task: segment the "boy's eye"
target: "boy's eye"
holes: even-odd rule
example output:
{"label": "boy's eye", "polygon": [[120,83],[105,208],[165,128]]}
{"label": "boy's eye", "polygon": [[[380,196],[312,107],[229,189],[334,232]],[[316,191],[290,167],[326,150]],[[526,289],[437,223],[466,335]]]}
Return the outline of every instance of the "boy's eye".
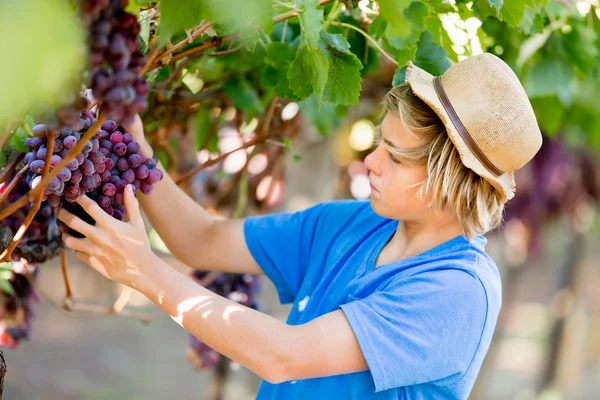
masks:
{"label": "boy's eye", "polygon": [[388,153],[389,157],[391,161],[397,164],[398,164],[402,163],[397,159],[389,152]]}

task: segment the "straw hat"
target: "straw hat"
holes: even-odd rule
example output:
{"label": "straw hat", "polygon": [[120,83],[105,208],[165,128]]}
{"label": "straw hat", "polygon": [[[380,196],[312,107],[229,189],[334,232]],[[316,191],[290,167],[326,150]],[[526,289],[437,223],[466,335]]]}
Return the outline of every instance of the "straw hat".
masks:
{"label": "straw hat", "polygon": [[488,181],[504,195],[504,201],[513,198],[516,187],[514,177],[514,172],[529,162],[541,147],[542,138],[533,109],[523,87],[512,69],[501,59],[489,53],[483,54],[472,56],[454,64],[440,76],[435,77],[409,61],[407,65],[406,81],[411,87],[412,91],[436,112],[446,127],[448,135],[456,147],[465,166]]}

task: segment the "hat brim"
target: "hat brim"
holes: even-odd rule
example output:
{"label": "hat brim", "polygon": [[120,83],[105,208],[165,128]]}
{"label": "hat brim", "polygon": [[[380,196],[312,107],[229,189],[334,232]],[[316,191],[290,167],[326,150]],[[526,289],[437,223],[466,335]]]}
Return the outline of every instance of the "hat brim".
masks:
{"label": "hat brim", "polygon": [[414,94],[426,103],[439,116],[446,128],[448,135],[458,150],[461,160],[466,167],[485,179],[505,197],[501,201],[509,200],[514,197],[516,187],[514,175],[514,172],[506,172],[499,176],[492,174],[477,158],[472,152],[459,133],[438,97],[434,87],[434,76],[410,62],[407,63],[406,81],[410,86]]}

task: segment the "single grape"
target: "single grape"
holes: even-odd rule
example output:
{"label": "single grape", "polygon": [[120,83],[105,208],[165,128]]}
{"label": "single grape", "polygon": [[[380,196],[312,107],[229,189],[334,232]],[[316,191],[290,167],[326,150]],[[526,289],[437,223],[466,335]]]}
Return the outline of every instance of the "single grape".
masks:
{"label": "single grape", "polygon": [[133,170],[131,169],[127,169],[129,170],[124,171],[121,176],[123,180],[124,180],[128,183],[133,183],[133,182],[135,179],[135,174]]}
{"label": "single grape", "polygon": [[44,168],[45,162],[44,160],[33,160],[30,165],[30,169],[33,173],[40,174],[42,173]]}
{"label": "single grape", "polygon": [[117,192],[113,197],[113,203],[117,205],[123,205],[124,203],[123,192]]}
{"label": "single grape", "polygon": [[123,141],[123,136],[121,132],[120,131],[116,131],[111,134],[110,139],[111,143],[114,145]]}
{"label": "single grape", "polygon": [[112,216],[114,211],[112,207],[110,206],[105,207],[101,208],[108,214]]}
{"label": "single grape", "polygon": [[96,173],[101,174],[104,172],[105,172],[106,167],[104,163],[100,163],[96,168]]}
{"label": "single grape", "polygon": [[92,151],[88,156],[88,158],[94,165],[96,167],[101,164],[104,164],[106,157],[102,153]]}
{"label": "single grape", "polygon": [[55,154],[51,156],[50,165],[51,168],[53,168],[62,161],[62,157],[59,157],[61,156]]}
{"label": "single grape", "polygon": [[152,193],[154,189],[153,185],[144,181],[141,182],[140,190],[144,195],[148,195]]}
{"label": "single grape", "polygon": [[101,178],[99,174],[98,173],[94,173],[92,176],[92,177],[94,180],[94,188],[96,188],[100,186],[101,182]]}
{"label": "single grape", "polygon": [[29,165],[31,165],[32,162],[36,160],[36,156],[34,152],[28,152],[25,156],[24,161]]}
{"label": "single grape", "polygon": [[79,196],[79,189],[77,193],[66,192],[64,195],[65,200],[71,203],[75,203]]}
{"label": "single grape", "polygon": [[93,174],[95,170],[93,163],[88,159],[85,159],[79,168],[79,169],[85,176],[89,176]]}
{"label": "single grape", "polygon": [[117,180],[114,182],[113,182],[117,192],[122,192],[127,185],[128,182],[127,182],[119,177],[117,175]]}
{"label": "single grape", "polygon": [[104,158],[109,157],[110,154],[110,150],[101,147],[101,148],[98,149],[98,152],[102,153],[102,154],[106,157]]}
{"label": "single grape", "polygon": [[66,189],[66,193],[69,193],[78,194],[80,189],[78,184],[69,184]]}
{"label": "single grape", "polygon": [[31,143],[33,138],[29,138],[29,137],[24,140],[24,146],[27,147],[30,151],[33,148]]}
{"label": "single grape", "polygon": [[113,148],[113,152],[117,155],[121,157],[126,155],[127,151],[127,146],[125,143],[121,142],[122,143],[117,143]]}
{"label": "single grape", "polygon": [[93,139],[92,141],[91,139],[92,145],[92,152],[96,152],[99,148],[99,143],[98,139]]}
{"label": "single grape", "polygon": [[122,172],[127,170],[129,169],[129,165],[127,159],[123,157],[122,157],[118,159],[117,164],[117,169]]}
{"label": "single grape", "polygon": [[70,182],[74,184],[79,184],[82,180],[83,176],[82,172],[78,169],[77,169],[73,171],[72,172]]}
{"label": "single grape", "polygon": [[62,169],[57,176],[58,177],[60,181],[64,182],[69,181],[72,175],[70,170],[66,167]]}
{"label": "single grape", "polygon": [[156,168],[157,164],[156,160],[152,158],[149,158],[146,163],[147,163],[148,168],[152,169],[155,168]]}
{"label": "single grape", "polygon": [[127,159],[128,163],[131,168],[136,168],[140,166],[142,162],[141,156],[138,154],[131,154]]}
{"label": "single grape", "polygon": [[147,178],[146,179],[147,182],[151,184],[154,184],[158,182],[162,177],[162,175],[158,169],[153,169],[151,170],[150,170]]}
{"label": "single grape", "polygon": [[133,141],[133,136],[129,133],[124,133],[123,136],[123,142],[128,145]]}
{"label": "single grape", "polygon": [[107,171],[109,171],[114,168],[114,164],[113,159],[109,156],[105,161],[105,167]]}
{"label": "single grape", "polygon": [[45,124],[37,124],[32,127],[32,132],[34,136],[40,139],[46,139],[46,135],[48,134],[49,130],[47,125]]}
{"label": "single grape", "polygon": [[110,133],[114,132],[117,128],[117,124],[115,121],[111,120],[106,120],[103,124],[101,128],[109,133]]}
{"label": "single grape", "polygon": [[110,171],[106,170],[101,173],[100,174],[102,182],[109,182],[111,178],[111,176]]}
{"label": "single grape", "polygon": [[108,151],[112,150],[113,146],[112,142],[109,140],[105,139],[101,139],[100,142],[100,147],[103,148],[110,150]]}
{"label": "single grape", "polygon": [[95,182],[94,178],[90,175],[85,175],[87,176],[83,176],[83,178],[80,184],[80,186],[87,194],[87,192],[91,192],[95,187]]}
{"label": "single grape", "polygon": [[63,144],[64,148],[70,149],[74,147],[76,145],[77,141],[77,140],[74,135],[69,135],[63,139]]}
{"label": "single grape", "polygon": [[39,160],[45,160],[46,158],[47,153],[47,149],[45,148],[41,148],[37,151],[36,155]]}
{"label": "single grape", "polygon": [[64,148],[63,144],[63,140],[59,138],[58,138],[54,140],[54,145],[53,152],[56,153],[60,152]]}
{"label": "single grape", "polygon": [[93,146],[92,142],[88,140],[85,144],[82,151],[84,153],[88,153],[92,151],[93,147]]}
{"label": "single grape", "polygon": [[116,219],[120,221],[124,220],[123,219],[123,215],[125,215],[120,211],[116,209],[113,206],[113,212],[112,216]]}
{"label": "single grape", "polygon": [[102,191],[105,196],[113,196],[116,192],[116,188],[114,184],[112,183],[104,183],[102,186]]}
{"label": "single grape", "polygon": [[53,191],[57,190],[60,186],[61,181],[60,181],[58,177],[54,177],[48,184],[46,188],[49,190]]}
{"label": "single grape", "polygon": [[66,167],[71,171],[77,170],[79,166],[77,161],[76,159],[72,159],[67,165]]}
{"label": "single grape", "polygon": [[137,153],[140,151],[140,147],[139,143],[135,142],[136,141],[132,141],[128,144],[127,145],[127,149],[128,153],[133,154]]}
{"label": "single grape", "polygon": [[108,197],[104,195],[99,195],[96,201],[100,207],[104,208],[105,207],[109,206],[111,203],[111,199]]}
{"label": "single grape", "polygon": [[145,166],[147,165],[141,165],[134,169],[135,174],[137,179],[141,179],[142,180],[147,178],[149,173],[149,169]]}

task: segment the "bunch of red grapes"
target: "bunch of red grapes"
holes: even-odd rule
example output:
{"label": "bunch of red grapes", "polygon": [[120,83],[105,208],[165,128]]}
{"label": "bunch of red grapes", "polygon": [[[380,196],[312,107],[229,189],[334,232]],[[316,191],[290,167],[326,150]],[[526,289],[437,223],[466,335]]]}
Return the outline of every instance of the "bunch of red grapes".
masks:
{"label": "bunch of red grapes", "polygon": [[[13,290],[12,294],[0,289],[0,347],[4,347],[15,348],[21,340],[28,339],[30,331],[31,321],[33,315],[33,305],[40,299],[30,281],[35,281],[38,270],[37,266],[30,265],[26,267],[20,263],[13,263],[13,270],[10,277],[7,281]],[[28,267],[28,272],[23,269]],[[29,273],[29,278],[24,274]],[[15,269],[19,269],[18,273]]]}
{"label": "bunch of red grapes", "polygon": [[[213,292],[238,303],[253,309],[260,310],[260,305],[257,298],[261,290],[261,284],[260,277],[247,274],[239,274],[226,273],[222,274],[205,287]],[[221,358],[220,354],[205,343],[194,336],[190,334],[190,344],[186,354],[186,357],[193,367],[200,370],[209,368],[215,365]],[[194,281],[199,282],[210,272],[195,270],[191,276]]]}
{"label": "bunch of red grapes", "polygon": [[91,87],[93,96],[102,103],[100,110],[101,114],[113,120],[127,124],[131,123],[135,114],[143,111],[147,108],[146,98],[149,88],[146,82],[140,76],[146,61],[145,57],[140,51],[140,44],[138,40],[140,26],[135,16],[125,11],[128,4],[128,0],[83,0],[81,6],[84,17],[90,24],[90,34],[89,43],[92,69],[91,74],[92,78]]}

